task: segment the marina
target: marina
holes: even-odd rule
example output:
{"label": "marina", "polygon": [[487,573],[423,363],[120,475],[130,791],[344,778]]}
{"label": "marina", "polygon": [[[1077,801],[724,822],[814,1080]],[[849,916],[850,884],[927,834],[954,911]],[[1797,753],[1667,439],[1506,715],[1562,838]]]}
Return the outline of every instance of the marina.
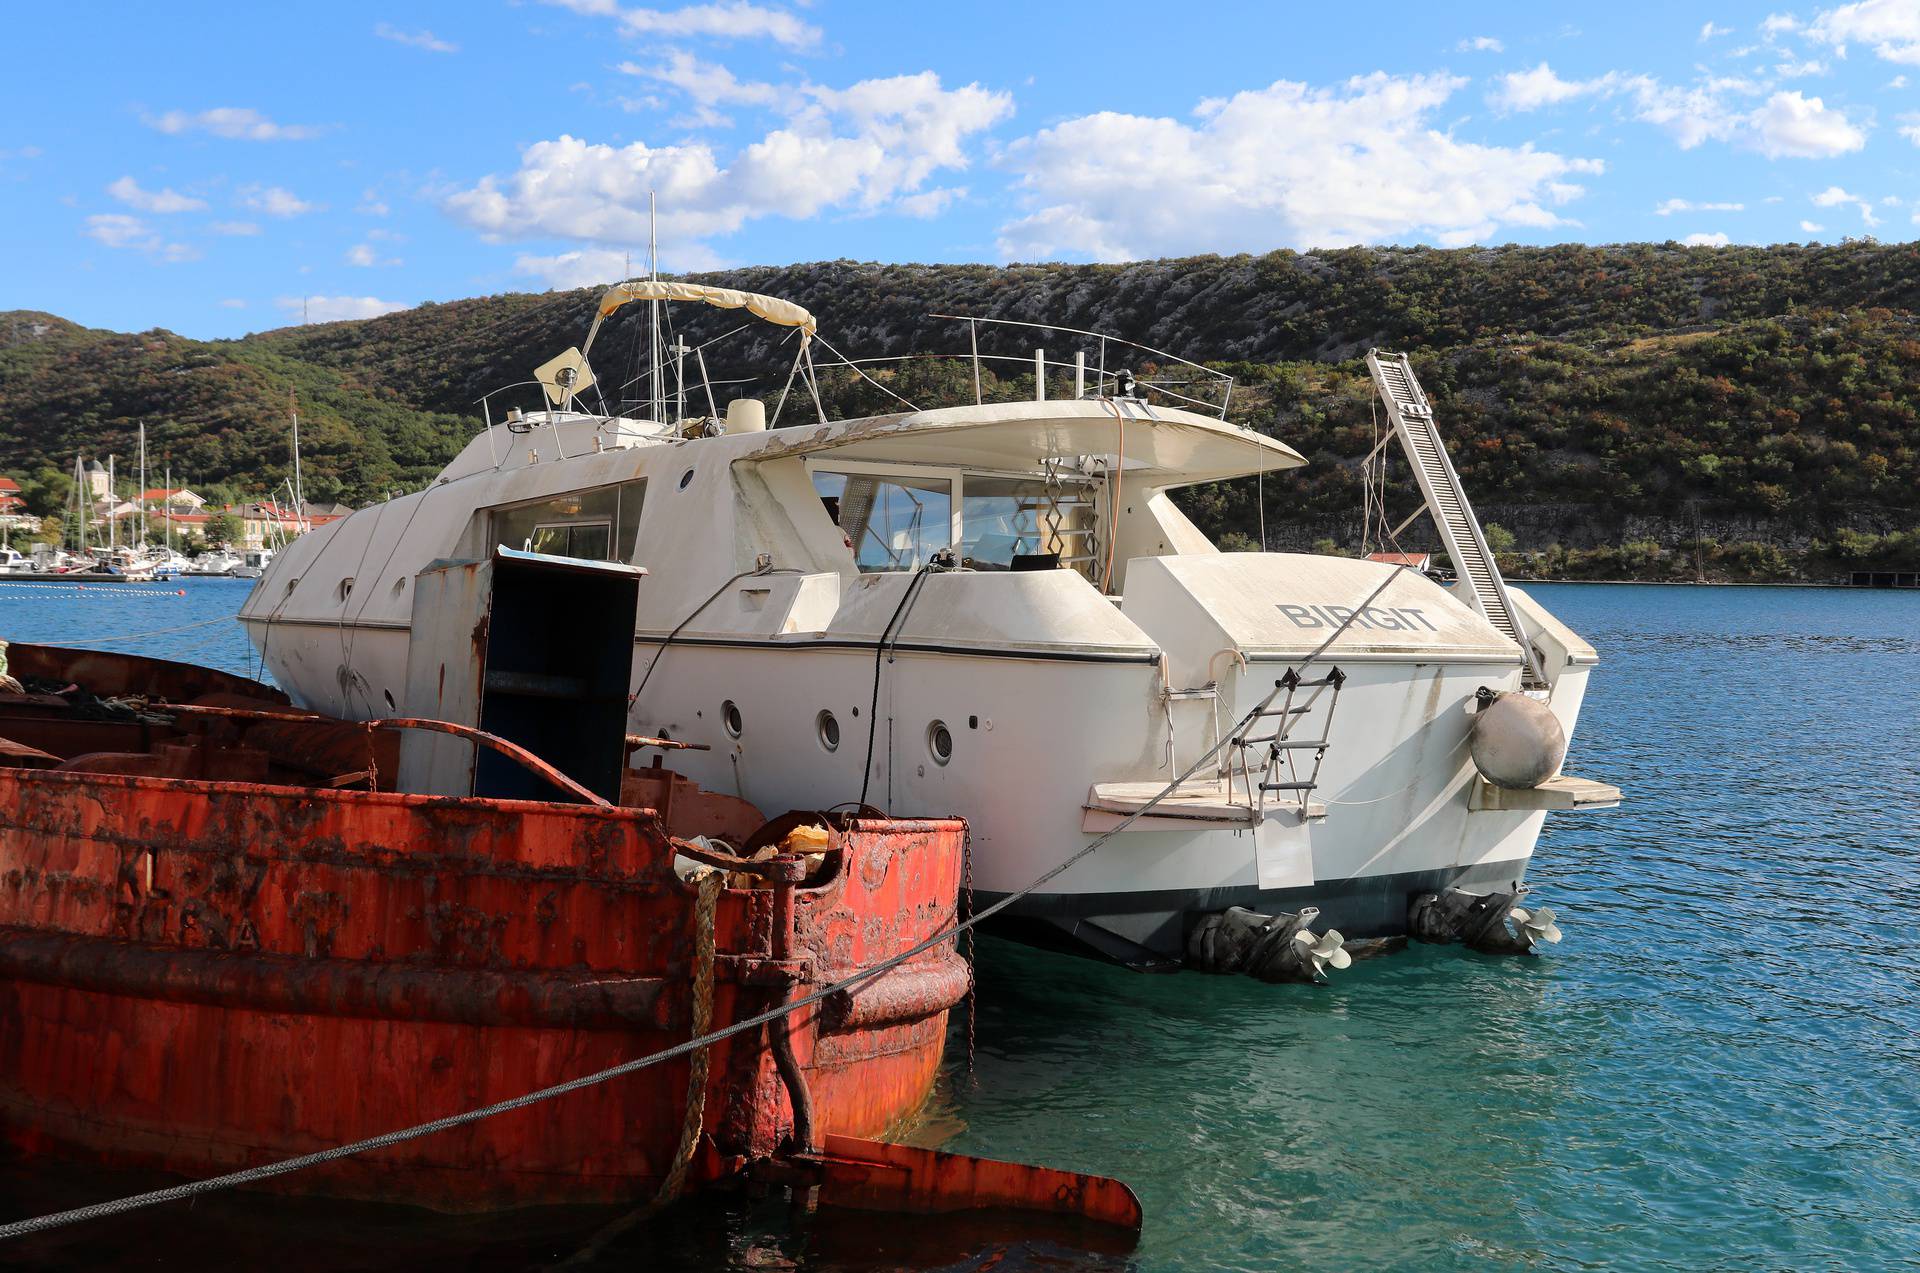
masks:
{"label": "marina", "polygon": [[487,0],[393,12],[239,7],[196,25],[166,6],[117,6],[105,23],[35,4],[8,15],[38,74],[0,123],[9,267],[0,291],[0,1270],[844,1273],[1259,1273],[1287,1269],[1629,1273],[1920,1268],[1920,202],[1904,186],[1919,131],[1920,0],[1553,13],[1526,6],[1226,6],[888,6],[869,0]]}

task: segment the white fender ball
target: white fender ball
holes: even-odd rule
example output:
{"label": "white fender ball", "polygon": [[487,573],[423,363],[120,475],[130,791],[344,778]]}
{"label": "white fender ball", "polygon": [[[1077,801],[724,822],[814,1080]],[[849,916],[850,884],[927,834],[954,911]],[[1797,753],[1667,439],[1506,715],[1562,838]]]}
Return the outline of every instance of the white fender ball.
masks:
{"label": "white fender ball", "polygon": [[1544,703],[1520,693],[1504,693],[1475,715],[1471,733],[1471,756],[1480,773],[1492,784],[1506,789],[1532,789],[1549,778],[1559,769],[1567,748],[1567,738],[1558,720]]}

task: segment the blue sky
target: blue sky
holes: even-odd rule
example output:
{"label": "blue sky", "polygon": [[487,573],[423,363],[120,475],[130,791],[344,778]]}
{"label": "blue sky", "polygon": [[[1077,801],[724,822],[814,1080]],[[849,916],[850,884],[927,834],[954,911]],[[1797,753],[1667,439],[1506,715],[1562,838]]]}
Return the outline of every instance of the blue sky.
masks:
{"label": "blue sky", "polygon": [[644,260],[647,189],[658,191],[663,269],[837,258],[895,261],[1105,260],[1357,243],[1768,242],[1915,237],[1920,204],[1920,0],[1774,6],[1729,3],[1499,4],[925,4],[732,0],[647,7],[624,0],[473,0],[453,5],[76,4],[10,9],[16,75],[0,125],[0,308],[43,308],[90,325],[214,336],[369,313],[469,295],[609,281]]}

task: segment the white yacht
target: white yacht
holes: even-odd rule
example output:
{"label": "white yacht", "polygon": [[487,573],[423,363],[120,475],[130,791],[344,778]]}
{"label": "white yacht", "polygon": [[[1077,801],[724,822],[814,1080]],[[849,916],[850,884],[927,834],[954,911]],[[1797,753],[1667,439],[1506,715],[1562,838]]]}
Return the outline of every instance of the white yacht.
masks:
{"label": "white yacht", "polygon": [[[1617,804],[1618,789],[1558,773],[1596,655],[1587,643],[1500,576],[1404,358],[1370,359],[1384,404],[1460,582],[1451,588],[1401,566],[1340,556],[1219,551],[1179,509],[1182,488],[1237,477],[1276,481],[1306,461],[1284,443],[1225,421],[1228,378],[1153,350],[1127,354],[1180,372],[1149,384],[1113,367],[1128,342],[1051,327],[1080,346],[1070,364],[1033,353],[1034,395],[830,421],[819,401],[813,316],[779,298],[644,279],[608,291],[586,340],[536,373],[545,406],[487,424],[428,487],[321,527],[281,549],[240,614],[268,669],[298,703],[348,718],[471,711],[447,686],[470,670],[409,660],[411,633],[441,622],[449,594],[435,572],[509,552],[644,566],[627,679],[626,729],[705,748],[668,750],[663,763],[704,785],[775,809],[867,804],[895,813],[961,813],[971,822],[972,883],[982,904],[1014,893],[1103,834],[1099,848],[1008,909],[1030,936],[1071,942],[1138,967],[1179,958],[1201,918],[1230,907],[1295,914],[1352,938],[1405,936],[1434,895],[1493,899],[1496,927],[1528,919],[1515,903],[1546,813]],[[653,401],[645,413],[587,409],[593,339],[603,319],[630,301],[715,303],[785,326],[797,350],[769,429],[762,402],[687,391],[688,349],[654,346]],[[497,642],[511,616],[517,641],[547,642],[558,660],[594,661],[586,615],[551,599],[542,615],[490,616]],[[1500,702],[1528,709],[1520,779],[1504,772],[1482,725]],[[563,700],[501,728],[538,751],[566,725]],[[966,320],[979,396],[978,320]],[[481,662],[484,622],[463,648]]]}
{"label": "white yacht", "polygon": [[275,554],[272,549],[246,549],[237,561],[226,572],[233,577],[249,579],[259,579],[263,577]]}
{"label": "white yacht", "polygon": [[224,550],[209,549],[192,558],[188,566],[181,574],[188,577],[232,577],[235,567],[241,563],[241,558]]}

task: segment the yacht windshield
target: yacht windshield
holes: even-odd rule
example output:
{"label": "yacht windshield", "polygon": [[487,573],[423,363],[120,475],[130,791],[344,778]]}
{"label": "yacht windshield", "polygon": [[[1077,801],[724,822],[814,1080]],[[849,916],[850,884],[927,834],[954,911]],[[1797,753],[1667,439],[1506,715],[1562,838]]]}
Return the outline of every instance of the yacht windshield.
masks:
{"label": "yacht windshield", "polygon": [[934,553],[952,546],[952,481],[943,478],[816,471],[812,474],[815,491],[844,533],[862,573],[915,570]]}

